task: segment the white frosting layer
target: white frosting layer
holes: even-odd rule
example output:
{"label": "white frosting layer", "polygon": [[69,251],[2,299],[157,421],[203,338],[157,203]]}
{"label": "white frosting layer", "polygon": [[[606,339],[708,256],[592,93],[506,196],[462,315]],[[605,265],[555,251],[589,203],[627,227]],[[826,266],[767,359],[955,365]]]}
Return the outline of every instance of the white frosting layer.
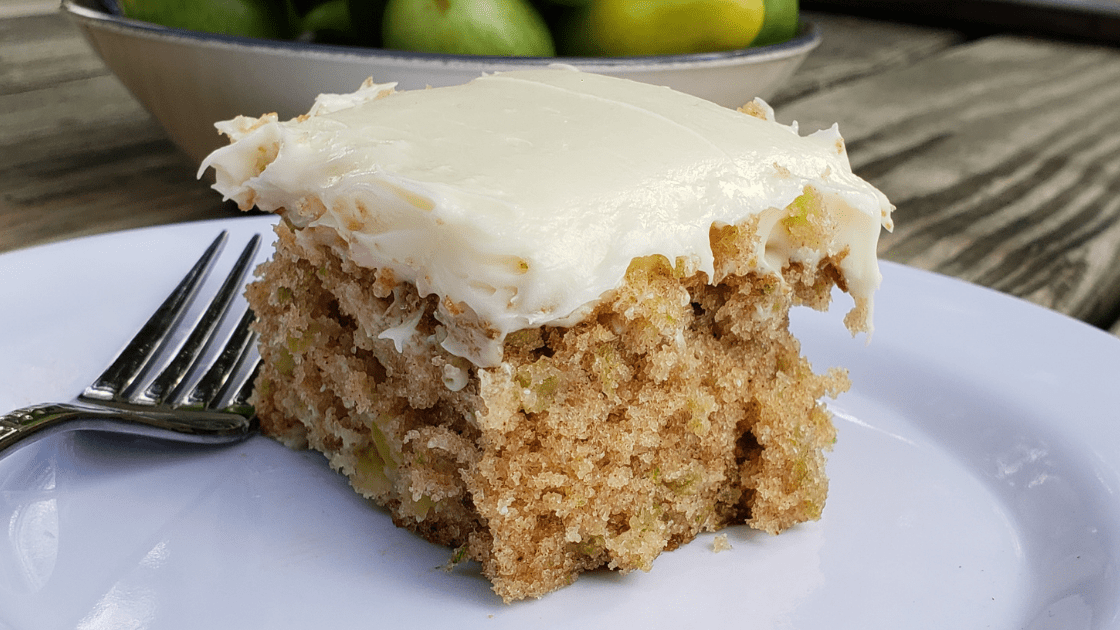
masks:
{"label": "white frosting layer", "polygon": [[[794,128],[770,120],[746,115],[664,88],[556,67],[484,76],[464,86],[393,93],[393,84],[367,85],[352,95],[322,95],[307,116],[280,123],[274,114],[257,120],[243,117],[217,125],[233,142],[210,155],[201,166],[216,169],[216,189],[243,206],[282,213],[295,226],[326,228],[338,234],[344,254],[362,266],[392,269],[398,279],[413,282],[421,294],[441,297],[437,318],[449,326],[442,346],[484,368],[500,364],[505,334],[528,327],[571,324],[620,282],[633,258],[660,253],[672,261],[684,256],[713,278],[709,230],[713,224],[735,224],[757,214],[762,237],[756,257],[762,271],[778,272],[792,260],[809,264],[849,249],[840,266],[852,296],[868,307],[880,280],[875,251],[881,225],[889,228],[892,207],[882,193],[852,173],[837,127],[802,137]],[[831,242],[797,248],[779,221],[808,185],[816,189],[841,227]]]}

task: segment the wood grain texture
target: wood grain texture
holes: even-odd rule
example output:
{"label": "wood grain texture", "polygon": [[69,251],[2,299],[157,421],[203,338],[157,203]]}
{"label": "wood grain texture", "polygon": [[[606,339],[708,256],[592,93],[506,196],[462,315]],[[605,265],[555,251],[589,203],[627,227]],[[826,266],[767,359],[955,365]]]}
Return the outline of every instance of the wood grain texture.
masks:
{"label": "wood grain texture", "polygon": [[51,13],[57,11],[60,3],[56,0],[0,0],[0,19],[4,19],[34,15],[39,15]]}
{"label": "wood grain texture", "polygon": [[5,111],[0,131],[0,249],[11,249],[82,235],[187,220],[225,216],[230,212],[204,182],[195,181],[193,165],[167,140],[163,133],[112,76],[101,76],[62,84],[55,88],[0,96],[0,111]]}
{"label": "wood grain texture", "polygon": [[1021,297],[1106,328],[1117,321],[1120,310],[1120,131],[1120,50],[1009,37],[993,37],[956,47],[908,66],[817,93],[791,103],[779,111],[779,118],[800,121],[803,130],[819,128],[839,119],[854,170],[884,190],[897,206],[895,233],[882,239],[881,254],[886,258],[966,279]]}
{"label": "wood grain texture", "polygon": [[44,88],[77,79],[109,74],[108,70],[91,50],[74,26],[62,14],[52,13],[0,20],[0,57],[4,62],[0,67],[0,94],[8,94]]}
{"label": "wood grain texture", "polygon": [[237,211],[222,202],[206,183],[195,180],[194,166],[172,145],[158,125],[101,62],[77,30],[62,14],[52,14],[0,20],[0,58],[16,60],[0,69],[0,252],[88,234],[192,220],[230,216]]}
{"label": "wood grain texture", "polygon": [[915,61],[932,55],[962,42],[962,35],[951,30],[863,19],[825,13],[803,12],[803,18],[817,25],[822,32],[822,42],[808,57],[789,82],[770,102],[777,107],[798,98],[851,81],[909,65]]}

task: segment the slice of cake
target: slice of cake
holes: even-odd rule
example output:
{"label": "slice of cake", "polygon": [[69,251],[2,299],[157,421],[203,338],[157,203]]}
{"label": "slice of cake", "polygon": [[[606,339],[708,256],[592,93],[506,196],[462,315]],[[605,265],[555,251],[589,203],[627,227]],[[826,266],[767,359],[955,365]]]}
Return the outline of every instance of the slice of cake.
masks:
{"label": "slice of cake", "polygon": [[880,281],[875,252],[881,226],[890,227],[891,206],[882,194],[852,173],[836,128],[806,136],[773,121],[772,111],[760,100],[737,112],[668,89],[559,68],[488,75],[463,86],[402,92],[369,82],[352,95],[322,95],[307,115],[281,123],[274,114],[219,123],[232,142],[207,158],[219,191],[239,204],[280,214],[276,252],[247,291],[258,318],[263,364],[254,399],[264,432],[291,446],[319,449],[361,494],[388,508],[394,522],[453,550],[454,559],[474,558],[505,601],[544,595],[589,569],[648,570],[656,556],[707,532],[740,522],[771,533],[821,516],[827,492],[824,455],[836,433],[821,399],[848,388],[843,371],[814,374],[787,326],[791,305],[826,308],[835,285],[855,298],[845,322],[853,333],[871,329],[872,296]]}

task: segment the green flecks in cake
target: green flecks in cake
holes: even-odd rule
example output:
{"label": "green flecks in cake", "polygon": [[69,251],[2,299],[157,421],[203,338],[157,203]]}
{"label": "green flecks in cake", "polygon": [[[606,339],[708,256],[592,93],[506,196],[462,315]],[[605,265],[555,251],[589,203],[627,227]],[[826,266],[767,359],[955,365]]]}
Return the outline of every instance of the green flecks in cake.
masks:
{"label": "green flecks in cake", "polygon": [[587,497],[585,495],[576,493],[578,494],[571,494],[566,496],[567,501],[572,507],[577,509],[582,508],[587,505],[588,501]]}
{"label": "green flecks in cake", "polygon": [[525,410],[531,412],[538,412],[547,409],[555,395],[559,385],[559,378],[554,375],[547,377],[538,384],[534,384],[533,392],[536,398],[536,403]]}
{"label": "green flecks in cake", "polygon": [[577,553],[592,558],[598,557],[604,553],[605,549],[605,538],[601,535],[594,535],[590,536],[585,536],[579,543],[574,543],[574,547]]}
{"label": "green flecks in cake", "polygon": [[286,340],[286,350],[293,355],[297,354],[301,354],[307,350],[311,345],[313,341],[313,337],[309,335],[305,336],[301,336],[289,335]]}
{"label": "green flecks in cake", "polygon": [[359,451],[352,482],[356,489],[379,496],[391,490],[392,484],[385,471],[386,463],[375,446],[371,446]]}
{"label": "green flecks in cake", "polygon": [[820,240],[820,224],[824,217],[823,201],[819,192],[814,187],[806,187],[803,193],[787,206],[787,216],[782,219],[782,223],[795,243],[801,246],[816,246]]}
{"label": "green flecks in cake", "polygon": [[677,495],[690,495],[695,494],[699,485],[703,478],[701,472],[695,469],[690,469],[683,474],[673,479],[665,479],[662,484]]}
{"label": "green flecks in cake", "polygon": [[660,505],[656,504],[652,504],[639,511],[638,515],[630,517],[629,523],[631,530],[640,533],[645,533],[658,530],[663,528],[664,524],[660,519],[665,509]]}
{"label": "green flecks in cake", "polygon": [[697,523],[705,523],[714,512],[714,510],[709,506],[701,509],[695,513],[692,517],[693,521]]}
{"label": "green flecks in cake", "polygon": [[454,549],[452,554],[447,563],[442,566],[442,570],[450,572],[452,570],[457,566],[470,559],[468,551],[468,546],[464,544]]}
{"label": "green flecks in cake", "polygon": [[278,304],[285,304],[290,302],[293,296],[292,288],[280,286],[276,290],[276,299]]}
{"label": "green flecks in cake", "polygon": [[613,558],[609,566],[615,568],[631,569],[637,568],[647,572],[651,569],[653,560],[664,548],[667,538],[668,526],[662,518],[665,509],[658,504],[652,504],[643,508],[628,520],[628,530],[606,542],[607,548]]}
{"label": "green flecks in cake", "polygon": [[668,339],[676,339],[691,313],[689,295],[676,277],[677,272],[663,255],[656,255],[633,259],[626,273],[626,283],[617,295],[616,308],[629,325],[625,340],[639,353],[649,352]]}
{"label": "green flecks in cake", "polygon": [[823,515],[823,508],[821,504],[815,501],[806,499],[803,503],[804,510],[809,520],[817,520]]}
{"label": "green flecks in cake", "polygon": [[524,352],[530,352],[538,349],[544,346],[545,342],[540,328],[534,328],[519,330],[511,333],[506,337],[505,342],[506,347],[512,349]]}
{"label": "green flecks in cake", "polygon": [[673,275],[675,279],[680,280],[691,274],[692,270],[692,266],[688,258],[682,256],[677,258],[673,268]]}
{"label": "green flecks in cake", "polygon": [[778,289],[778,282],[774,276],[767,276],[757,280],[751,284],[751,294],[765,298],[773,296]]}
{"label": "green flecks in cake", "polygon": [[408,506],[401,506],[407,508],[407,511],[411,513],[417,520],[422,520],[427,517],[428,512],[438,503],[428,495],[424,494],[417,498],[413,498]]}
{"label": "green flecks in cake", "polygon": [[633,280],[643,276],[672,275],[672,270],[666,258],[660,255],[653,255],[633,259],[626,272],[628,279]]}
{"label": "green flecks in cake", "polygon": [[389,491],[392,486],[392,476],[395,476],[398,464],[394,457],[387,438],[375,420],[368,423],[372,443],[359,451],[352,480],[353,485],[360,491],[369,492],[379,496]]}
{"label": "green flecks in cake", "polygon": [[806,188],[804,192],[790,203],[787,207],[787,216],[782,219],[783,224],[791,231],[800,226],[804,226],[808,225],[810,212],[814,209],[812,188]]}
{"label": "green flecks in cake", "polygon": [[616,349],[610,344],[604,343],[597,347],[594,353],[592,364],[592,369],[600,381],[603,393],[610,399],[614,399],[620,382],[624,376],[624,367]]}
{"label": "green flecks in cake", "polygon": [[290,376],[293,374],[295,365],[295,360],[292,354],[286,349],[280,349],[277,353],[276,358],[274,362],[274,366],[277,372],[284,376]]}
{"label": "green flecks in cake", "polygon": [[376,448],[377,453],[386,465],[395,468],[397,464],[393,455],[386,436],[376,422],[370,423],[370,434]]}
{"label": "green flecks in cake", "polygon": [[793,462],[787,482],[787,492],[792,494],[802,487],[809,476],[809,468],[806,460],[802,457]]}
{"label": "green flecks in cake", "polygon": [[830,430],[832,426],[831,415],[822,407],[818,406],[811,410],[809,416],[809,422],[814,431],[826,431]]}
{"label": "green flecks in cake", "polygon": [[289,334],[286,339],[286,349],[293,354],[301,354],[305,352],[314,344],[317,335],[321,330],[321,326],[313,321],[301,334]]}
{"label": "green flecks in cake", "polygon": [[521,408],[528,413],[537,413],[547,410],[555,399],[560,382],[560,371],[551,357],[542,357],[535,362],[519,369],[514,377],[516,381],[522,388],[521,397]]}
{"label": "green flecks in cake", "polygon": [[687,423],[687,427],[689,431],[698,436],[702,437],[707,434],[711,425],[708,417],[716,410],[717,406],[715,398],[710,394],[704,391],[699,391],[688,398],[687,409],[689,416]]}

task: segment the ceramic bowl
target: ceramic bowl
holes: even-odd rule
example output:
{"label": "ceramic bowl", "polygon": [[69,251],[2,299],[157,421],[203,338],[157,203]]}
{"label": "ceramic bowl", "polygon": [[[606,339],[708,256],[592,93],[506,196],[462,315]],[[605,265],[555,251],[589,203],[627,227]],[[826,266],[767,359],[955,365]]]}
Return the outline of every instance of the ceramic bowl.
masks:
{"label": "ceramic bowl", "polygon": [[353,92],[367,77],[377,82],[398,82],[398,90],[461,84],[487,72],[510,70],[562,62],[583,70],[663,85],[735,108],[756,97],[771,98],[821,40],[818,28],[807,22],[796,39],[776,45],[717,53],[621,58],[521,58],[431,54],[227,36],[164,27],[119,16],[103,10],[97,0],[63,0],[62,9],[74,20],[109,68],[165,129],[172,141],[197,162],[226,141],[214,129],[213,123],[240,115],[256,116],[275,111],[283,120],[306,112],[317,94]]}

